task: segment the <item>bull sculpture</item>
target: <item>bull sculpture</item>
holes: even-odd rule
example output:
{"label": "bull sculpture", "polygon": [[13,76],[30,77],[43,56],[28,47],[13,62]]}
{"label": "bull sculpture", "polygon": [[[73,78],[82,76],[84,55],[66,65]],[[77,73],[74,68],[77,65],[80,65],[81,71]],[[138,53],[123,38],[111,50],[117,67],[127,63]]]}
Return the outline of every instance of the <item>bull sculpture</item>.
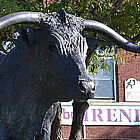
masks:
{"label": "bull sculpture", "polygon": [[[125,49],[134,52],[140,52],[140,47],[129,42],[104,24],[91,20],[87,20],[68,14],[62,9],[57,12],[46,14],[38,12],[20,12],[8,15],[0,18],[0,30],[11,25],[24,23],[35,24],[41,28],[33,28],[28,26],[18,27],[13,34],[13,39],[16,46],[6,55],[2,53],[0,55],[0,140],[49,140],[51,128],[51,124],[54,119],[56,111],[60,101],[68,101],[73,100],[78,103],[86,102],[90,98],[94,98],[95,86],[93,80],[88,75],[85,63],[88,50],[94,51],[95,48],[88,46],[86,39],[79,33],[84,30],[96,31],[106,36],[116,43],[116,44]],[[76,123],[76,120],[73,121],[73,127]]]}

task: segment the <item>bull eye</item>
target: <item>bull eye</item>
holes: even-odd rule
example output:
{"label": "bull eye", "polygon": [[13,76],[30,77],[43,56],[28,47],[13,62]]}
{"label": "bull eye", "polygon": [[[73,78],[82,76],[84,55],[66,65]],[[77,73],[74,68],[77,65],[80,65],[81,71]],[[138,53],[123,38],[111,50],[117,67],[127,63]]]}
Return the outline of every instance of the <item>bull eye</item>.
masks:
{"label": "bull eye", "polygon": [[58,51],[56,45],[52,42],[51,41],[48,45],[49,51],[53,53],[57,53]]}

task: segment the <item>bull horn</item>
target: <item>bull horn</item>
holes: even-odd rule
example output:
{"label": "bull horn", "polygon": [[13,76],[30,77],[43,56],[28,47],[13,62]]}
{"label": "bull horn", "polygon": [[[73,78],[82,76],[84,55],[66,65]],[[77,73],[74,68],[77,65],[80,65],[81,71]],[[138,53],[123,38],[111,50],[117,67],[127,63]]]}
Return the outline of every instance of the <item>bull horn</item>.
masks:
{"label": "bull horn", "polygon": [[112,29],[107,26],[106,25],[96,21],[92,20],[86,20],[84,21],[85,29],[86,30],[88,30],[98,32],[105,36],[106,37],[112,40],[115,44],[124,49],[128,51],[134,52],[136,53],[140,53],[140,46],[134,44],[130,42],[124,38]]}
{"label": "bull horn", "polygon": [[0,18],[0,29],[2,29],[11,25],[22,23],[40,23],[40,21],[41,17],[45,14],[38,12],[19,12],[11,14],[10,14]]}

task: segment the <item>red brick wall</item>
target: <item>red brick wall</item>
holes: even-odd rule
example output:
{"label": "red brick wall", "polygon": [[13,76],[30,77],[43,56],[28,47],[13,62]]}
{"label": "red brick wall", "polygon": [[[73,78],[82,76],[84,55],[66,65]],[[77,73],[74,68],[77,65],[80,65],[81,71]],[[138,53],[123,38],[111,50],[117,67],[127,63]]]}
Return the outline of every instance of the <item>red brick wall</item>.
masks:
{"label": "red brick wall", "polygon": [[[96,138],[102,138],[106,139],[111,138],[140,138],[140,126],[86,126],[86,138],[90,139],[93,138],[93,139]],[[71,126],[62,126],[63,136],[63,138],[68,139],[70,135],[70,130]]]}
{"label": "red brick wall", "polygon": [[87,138],[140,138],[140,127],[138,126],[87,126],[86,129],[87,135],[86,133]]}
{"label": "red brick wall", "polygon": [[62,128],[62,132],[63,138],[64,138],[68,139],[70,135],[70,132],[71,126],[64,126],[63,124]]}
{"label": "red brick wall", "polygon": [[130,78],[134,78],[138,81],[140,81],[140,55],[135,58],[133,58],[134,54],[135,53],[130,53],[127,55],[122,51],[118,53],[123,56],[124,56],[126,62],[124,67],[122,63],[121,63],[117,66],[116,71],[117,85],[117,89],[118,101],[120,102],[124,102],[125,100],[124,95],[125,95],[124,93],[125,81],[129,79]]}
{"label": "red brick wall", "polygon": [[[134,78],[139,81],[140,81],[140,56],[136,56],[138,57],[132,59],[132,56],[134,56],[134,53],[129,53],[127,56],[122,50],[119,54],[124,56],[126,62],[124,67],[122,63],[120,63],[116,68],[116,75],[117,81],[116,85],[117,89],[117,100],[120,102],[124,102],[125,100],[125,95],[124,91],[125,81],[129,79],[130,78]],[[140,126],[86,126],[86,138],[123,138],[140,138]],[[69,138],[70,132],[70,130],[71,126],[62,126],[63,136],[63,138]]]}

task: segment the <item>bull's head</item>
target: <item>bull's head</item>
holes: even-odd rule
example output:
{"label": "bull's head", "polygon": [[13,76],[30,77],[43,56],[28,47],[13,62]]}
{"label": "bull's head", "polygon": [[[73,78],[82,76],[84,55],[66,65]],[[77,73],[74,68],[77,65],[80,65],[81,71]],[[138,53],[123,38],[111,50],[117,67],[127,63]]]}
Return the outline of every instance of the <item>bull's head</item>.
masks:
{"label": "bull's head", "polygon": [[122,37],[114,31],[105,25],[96,21],[86,20],[65,13],[63,9],[57,12],[55,12],[50,14],[46,14],[33,12],[21,12],[5,16],[0,19],[0,29],[4,28],[11,25],[21,23],[37,23],[42,28],[36,29],[29,27],[22,27],[17,29],[13,36],[15,41],[16,46],[23,48],[28,48],[28,51],[33,52],[28,54],[33,54],[34,61],[31,61],[36,63],[35,67],[41,85],[42,85],[50,91],[50,93],[57,97],[58,94],[60,100],[65,100],[74,99],[79,101],[86,100],[94,96],[95,86],[93,82],[89,77],[87,72],[85,63],[86,59],[86,54],[89,48],[86,41],[80,33],[83,29],[87,30],[96,31],[108,37],[118,45],[123,48],[130,51],[135,52],[140,52],[140,46],[135,45],[129,42]]}

